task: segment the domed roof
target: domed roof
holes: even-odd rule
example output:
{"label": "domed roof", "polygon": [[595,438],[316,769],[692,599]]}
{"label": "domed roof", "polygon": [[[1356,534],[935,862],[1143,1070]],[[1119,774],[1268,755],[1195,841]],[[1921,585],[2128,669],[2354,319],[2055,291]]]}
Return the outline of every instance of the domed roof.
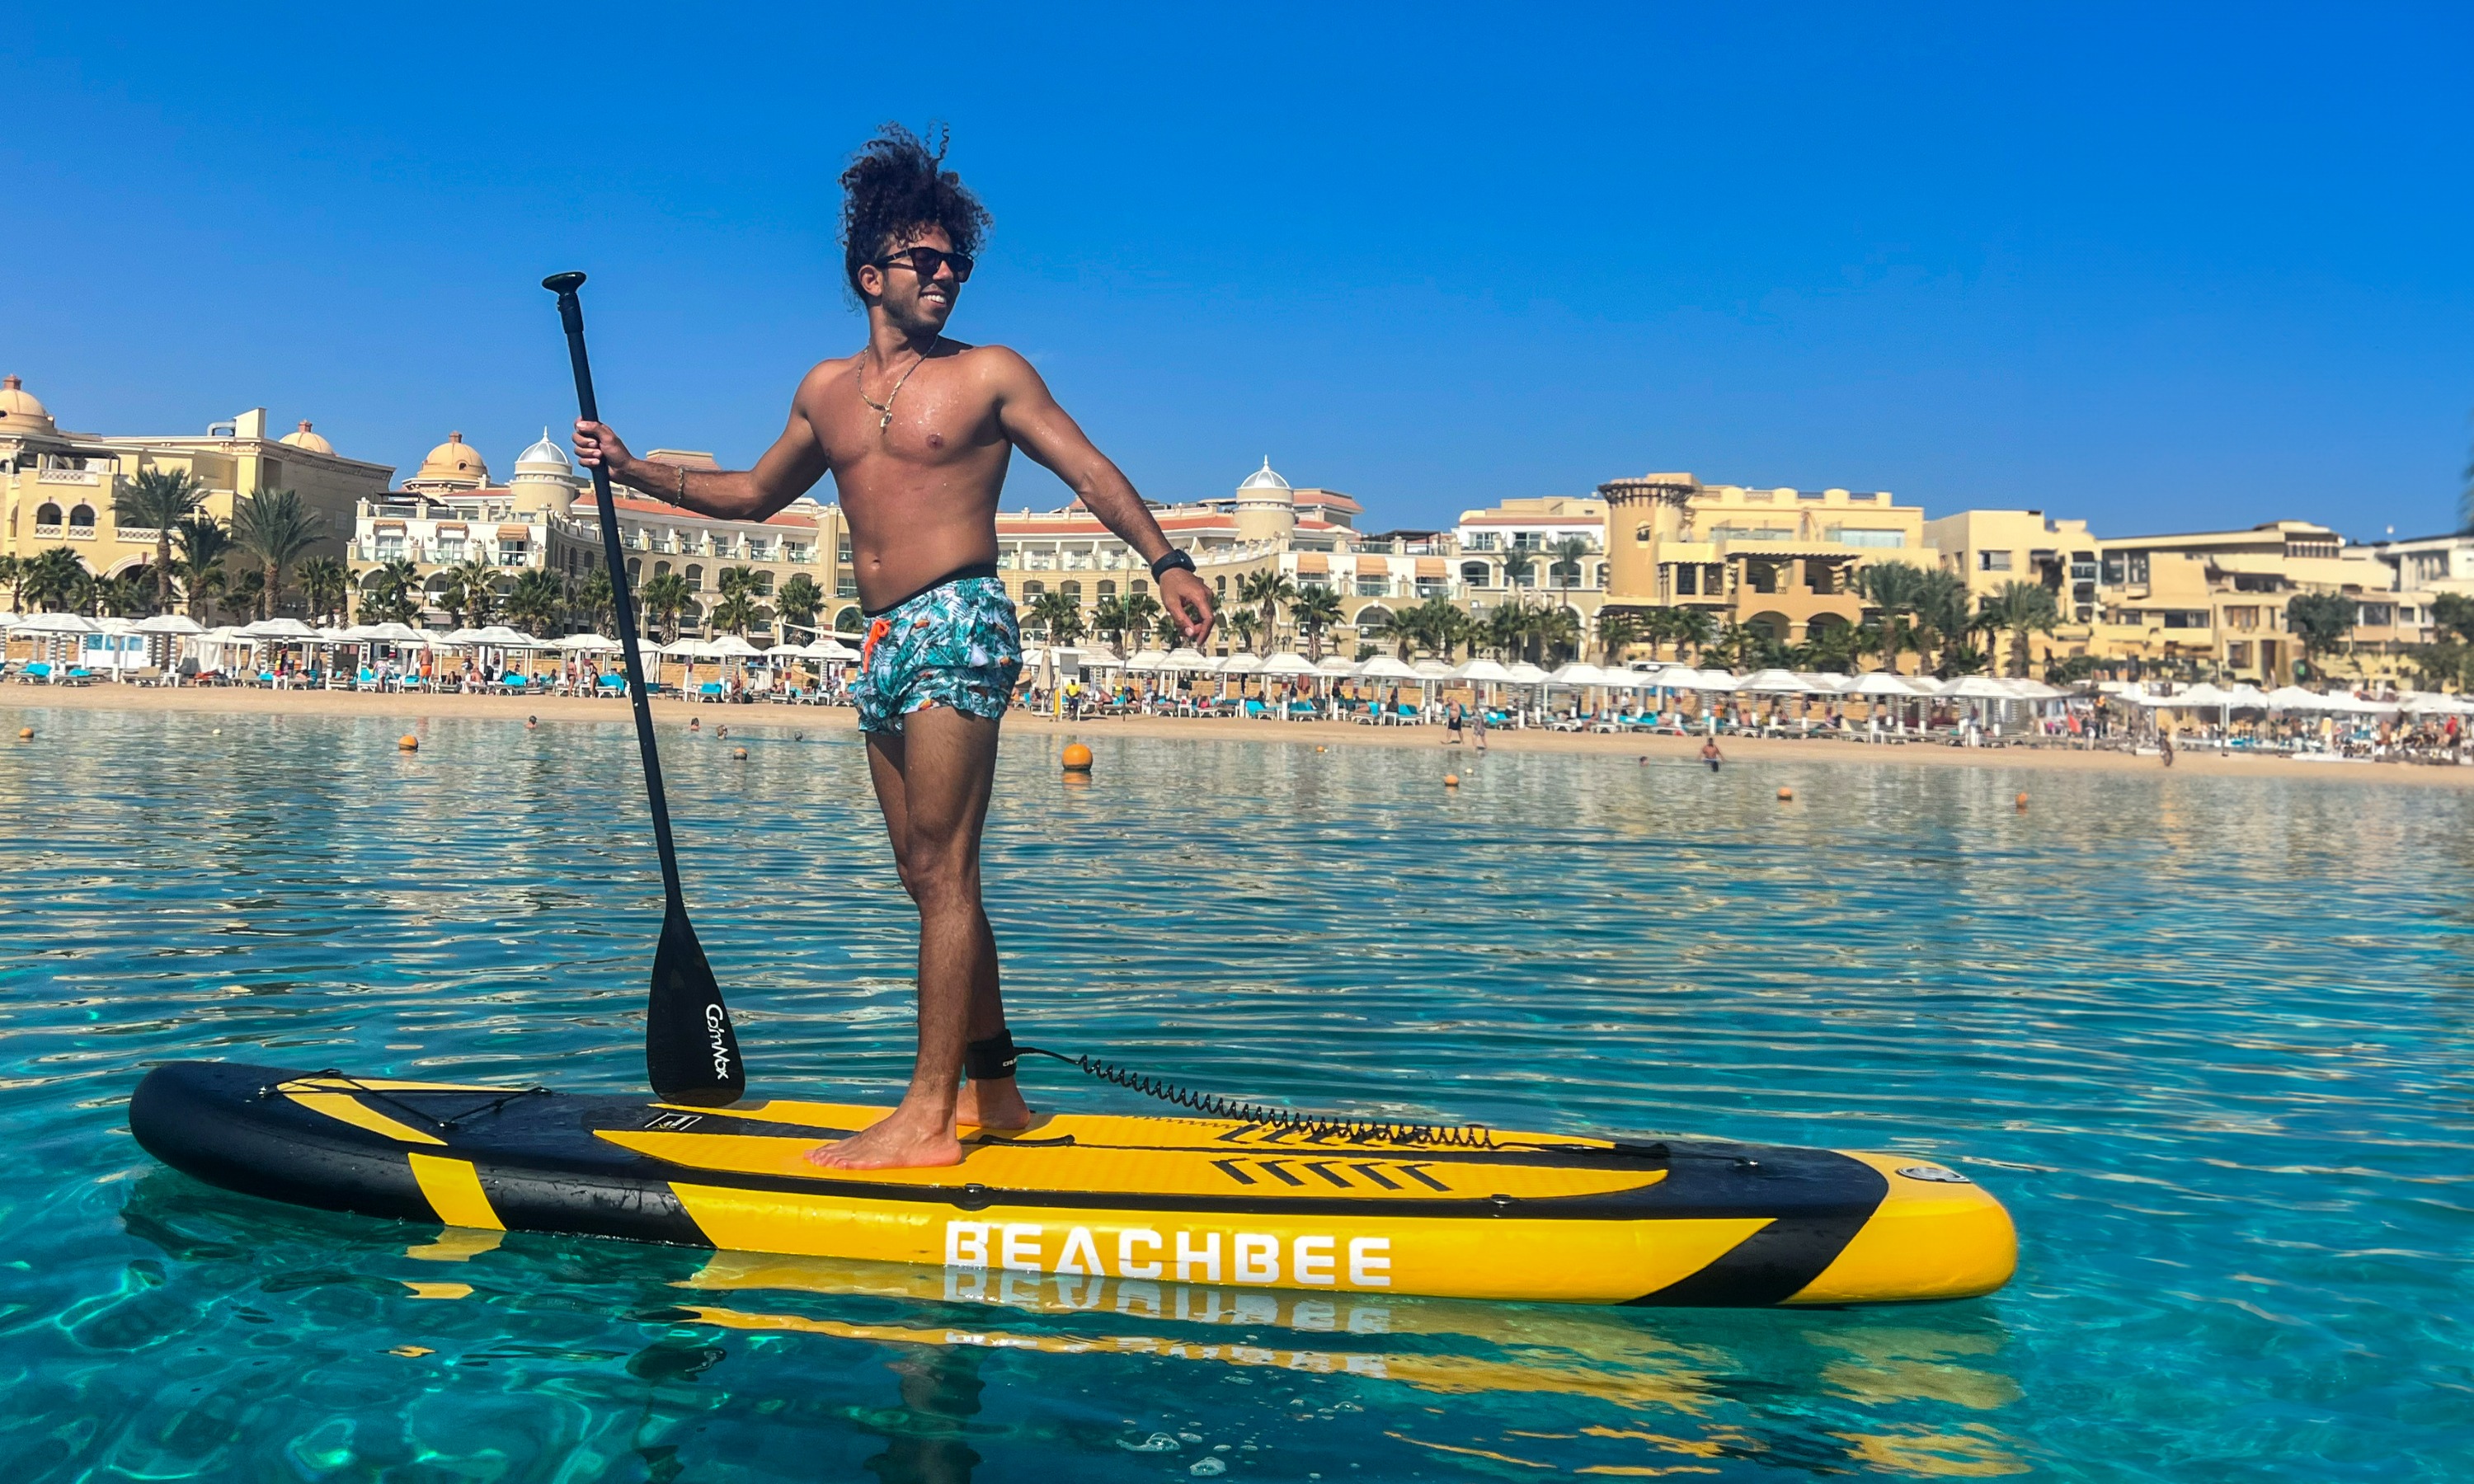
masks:
{"label": "domed roof", "polygon": [[33,395],[23,391],[21,378],[13,373],[0,379],[0,433],[56,430],[56,426],[44,404]]}
{"label": "domed roof", "polygon": [[433,448],[425,457],[416,476],[417,480],[471,481],[477,485],[487,484],[489,476],[487,466],[475,450],[463,443],[460,431],[450,433],[449,441]]}
{"label": "domed roof", "polygon": [[515,466],[515,477],[523,478],[529,475],[553,477],[565,479],[572,477],[572,466],[567,451],[550,438],[548,431],[546,427],[541,440],[523,450],[518,457]]}
{"label": "domed roof", "polygon": [[1245,479],[1237,488],[1240,492],[1251,491],[1289,491],[1293,488],[1284,478],[1272,469],[1266,457],[1261,468]]}
{"label": "domed roof", "polygon": [[279,443],[317,453],[331,454],[335,451],[328,440],[313,431],[311,422],[305,419],[299,422],[297,430],[280,438]]}

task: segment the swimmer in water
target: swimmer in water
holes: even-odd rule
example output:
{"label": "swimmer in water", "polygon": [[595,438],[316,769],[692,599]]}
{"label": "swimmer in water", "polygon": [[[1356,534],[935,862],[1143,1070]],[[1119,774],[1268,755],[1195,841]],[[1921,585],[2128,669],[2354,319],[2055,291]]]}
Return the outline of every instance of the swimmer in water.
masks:
{"label": "swimmer in water", "polygon": [[1700,753],[1700,756],[1712,774],[1719,772],[1723,756],[1713,737],[1706,741]]}

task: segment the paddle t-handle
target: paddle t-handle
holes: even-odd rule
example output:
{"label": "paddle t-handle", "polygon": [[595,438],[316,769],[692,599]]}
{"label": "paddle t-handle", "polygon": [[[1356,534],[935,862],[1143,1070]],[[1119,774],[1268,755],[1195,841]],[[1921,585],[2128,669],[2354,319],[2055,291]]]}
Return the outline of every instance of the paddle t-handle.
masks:
{"label": "paddle t-handle", "polygon": [[[605,467],[596,463],[592,468],[605,562],[610,582],[665,892],[665,918],[656,951],[647,1004],[645,1053],[649,1080],[657,1096],[667,1102],[716,1107],[736,1101],[745,1093],[744,1068],[727,1007],[687,914],[674,847],[612,487]],[[599,421],[586,347],[578,290],[587,275],[570,271],[545,277],[542,285],[554,293],[569,345],[580,415],[585,421]]]}

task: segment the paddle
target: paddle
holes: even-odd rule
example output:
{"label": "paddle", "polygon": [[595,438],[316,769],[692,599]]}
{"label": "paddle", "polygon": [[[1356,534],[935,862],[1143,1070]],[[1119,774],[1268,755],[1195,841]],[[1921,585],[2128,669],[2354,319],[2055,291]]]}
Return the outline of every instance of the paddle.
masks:
{"label": "paddle", "polygon": [[[688,918],[670,827],[611,483],[604,467],[592,468],[604,554],[621,644],[665,891],[665,917],[653,965],[646,1017],[646,1060],[650,1084],[661,1101],[720,1107],[740,1098],[746,1083],[735,1033],[716,981]],[[580,413],[585,421],[599,421],[585,344],[581,309],[576,291],[587,275],[572,271],[546,277],[542,286],[555,293],[570,353]]]}

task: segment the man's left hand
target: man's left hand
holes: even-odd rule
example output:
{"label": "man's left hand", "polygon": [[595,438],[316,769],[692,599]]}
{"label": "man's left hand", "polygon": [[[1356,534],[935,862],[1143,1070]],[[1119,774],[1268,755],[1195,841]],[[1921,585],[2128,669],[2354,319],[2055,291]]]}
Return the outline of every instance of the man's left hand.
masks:
{"label": "man's left hand", "polygon": [[1213,599],[1209,588],[1197,574],[1182,568],[1173,568],[1159,579],[1160,596],[1164,607],[1189,644],[1199,648],[1205,642],[1216,621]]}

